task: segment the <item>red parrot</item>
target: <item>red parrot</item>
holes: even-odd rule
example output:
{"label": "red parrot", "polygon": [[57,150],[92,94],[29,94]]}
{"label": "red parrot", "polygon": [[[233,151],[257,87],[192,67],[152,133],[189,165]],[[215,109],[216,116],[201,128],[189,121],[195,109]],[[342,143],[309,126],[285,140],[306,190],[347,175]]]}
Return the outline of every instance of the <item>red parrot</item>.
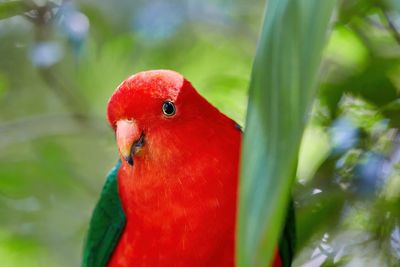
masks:
{"label": "red parrot", "polygon": [[[107,111],[109,124],[115,132],[120,161],[108,177],[100,199],[93,213],[88,234],[86,240],[83,261],[83,267],[145,267],[161,266],[204,267],[233,267],[235,263],[235,234],[240,153],[242,134],[239,126],[204,99],[183,76],[176,72],[167,70],[143,71],[128,78],[115,91],[109,101]],[[277,251],[272,266],[290,266],[292,248],[288,241],[282,247],[291,253]]]}

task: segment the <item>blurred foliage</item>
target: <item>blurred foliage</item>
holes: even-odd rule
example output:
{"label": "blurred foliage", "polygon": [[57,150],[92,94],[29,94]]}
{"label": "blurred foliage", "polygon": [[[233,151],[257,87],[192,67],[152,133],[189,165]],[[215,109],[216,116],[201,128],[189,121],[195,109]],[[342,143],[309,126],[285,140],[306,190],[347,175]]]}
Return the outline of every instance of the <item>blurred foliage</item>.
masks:
{"label": "blurred foliage", "polygon": [[[196,1],[92,1],[15,1],[23,5],[1,0],[0,5],[0,70],[0,200],[0,256],[3,266],[79,266],[83,236],[91,213],[107,172],[118,159],[112,132],[108,127],[104,116],[107,100],[116,86],[129,75],[141,70],[167,68],[177,70],[186,76],[202,94],[222,111],[243,125],[246,106],[249,78],[265,1],[230,1],[218,0]],[[325,51],[319,77],[319,91],[302,142],[294,194],[297,214],[298,251],[294,266],[396,266],[400,260],[400,134],[400,94],[400,3],[395,0],[343,0],[338,3],[331,36]]]}
{"label": "blurred foliage", "polygon": [[297,204],[297,228],[299,250],[295,266],[397,266],[400,261],[399,232],[399,224],[400,184],[398,168],[400,145],[398,108],[399,86],[398,79],[400,52],[400,36],[398,32],[400,14],[390,1],[342,1],[337,13],[337,20],[328,45],[326,49],[320,77],[321,83],[319,94],[313,109],[311,121],[303,139],[298,172],[298,183],[295,189]]}

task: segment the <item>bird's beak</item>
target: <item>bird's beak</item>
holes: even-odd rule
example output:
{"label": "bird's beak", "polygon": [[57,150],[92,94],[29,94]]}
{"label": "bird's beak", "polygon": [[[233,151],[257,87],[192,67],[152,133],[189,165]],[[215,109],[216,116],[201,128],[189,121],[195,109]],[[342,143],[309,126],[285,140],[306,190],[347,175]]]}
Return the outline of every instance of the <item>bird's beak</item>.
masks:
{"label": "bird's beak", "polygon": [[139,129],[137,125],[133,120],[123,120],[119,120],[116,125],[116,136],[119,152],[121,156],[128,164],[133,165],[134,161],[133,160],[134,155],[140,150],[144,143],[144,135]]}

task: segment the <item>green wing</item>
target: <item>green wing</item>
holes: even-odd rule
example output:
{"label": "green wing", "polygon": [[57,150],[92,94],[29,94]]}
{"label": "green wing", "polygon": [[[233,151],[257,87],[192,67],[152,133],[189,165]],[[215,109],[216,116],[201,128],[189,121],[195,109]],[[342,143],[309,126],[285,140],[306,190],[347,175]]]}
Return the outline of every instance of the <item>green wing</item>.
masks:
{"label": "green wing", "polygon": [[291,198],[288,208],[284,229],[283,229],[279,244],[279,250],[282,262],[284,267],[290,267],[292,263],[294,257],[295,249],[295,218],[294,203],[292,199]]}
{"label": "green wing", "polygon": [[85,242],[83,256],[83,267],[105,267],[112,253],[116,246],[125,225],[126,219],[121,203],[118,192],[117,174],[122,162],[118,161],[117,165],[113,168],[107,177],[106,182],[104,186],[99,200],[95,208],[91,219],[88,233]]}

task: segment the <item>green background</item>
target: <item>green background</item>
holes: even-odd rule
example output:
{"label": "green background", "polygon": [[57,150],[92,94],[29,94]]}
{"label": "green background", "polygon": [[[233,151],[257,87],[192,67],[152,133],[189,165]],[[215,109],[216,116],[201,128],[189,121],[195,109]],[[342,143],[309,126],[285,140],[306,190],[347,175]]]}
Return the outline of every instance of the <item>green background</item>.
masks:
{"label": "green background", "polygon": [[[188,78],[199,92],[222,111],[243,125],[251,70],[263,14],[264,1],[80,1],[62,1],[48,2],[40,0],[13,7],[0,0],[0,59],[0,252],[1,266],[79,266],[82,244],[90,215],[108,171],[116,162],[118,156],[113,134],[104,118],[108,98],[121,81],[135,72],[150,69],[174,69]],[[338,2],[332,22],[332,31],[324,52],[319,74],[318,92],[302,142],[296,181],[293,189],[297,214],[298,251],[294,266],[348,266],[355,264],[370,266],[395,266],[400,260],[400,137],[399,132],[400,44],[400,12],[396,1],[363,1],[347,0]]]}

